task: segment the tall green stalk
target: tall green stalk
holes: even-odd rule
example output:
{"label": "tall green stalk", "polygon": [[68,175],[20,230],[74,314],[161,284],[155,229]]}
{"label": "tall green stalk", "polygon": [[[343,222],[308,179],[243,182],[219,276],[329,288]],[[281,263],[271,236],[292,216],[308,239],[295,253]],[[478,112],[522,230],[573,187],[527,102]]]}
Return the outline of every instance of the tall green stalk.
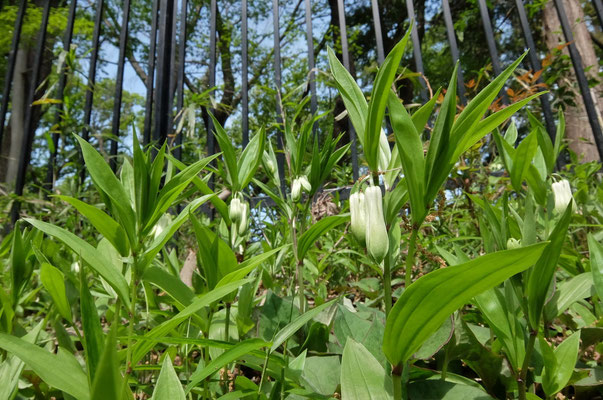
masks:
{"label": "tall green stalk", "polygon": [[409,242],[408,252],[406,260],[405,283],[405,289],[409,287],[412,282],[412,269],[415,263],[416,242],[418,233],[418,228],[413,226],[410,237]]}

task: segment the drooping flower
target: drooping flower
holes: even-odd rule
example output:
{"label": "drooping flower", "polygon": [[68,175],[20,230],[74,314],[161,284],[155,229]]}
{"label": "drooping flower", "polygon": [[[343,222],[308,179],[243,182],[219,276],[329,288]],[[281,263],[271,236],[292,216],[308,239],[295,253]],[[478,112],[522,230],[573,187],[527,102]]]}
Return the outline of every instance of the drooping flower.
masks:
{"label": "drooping flower", "polygon": [[557,213],[563,213],[571,202],[573,198],[571,189],[570,184],[568,180],[564,179],[558,182],[554,182],[552,185],[554,200],[555,205],[554,208]]}
{"label": "drooping flower", "polygon": [[352,233],[357,240],[364,246],[366,243],[366,215],[365,194],[359,191],[354,193],[350,195],[350,203],[351,225],[351,229]]}
{"label": "drooping flower", "polygon": [[387,254],[389,246],[388,236],[383,213],[383,204],[381,188],[377,186],[370,186],[365,192],[366,220],[366,242],[368,252],[375,262],[381,263]]}
{"label": "drooping flower", "polygon": [[294,178],[292,183],[291,190],[291,195],[292,201],[296,203],[300,200],[301,196],[301,183],[299,179],[300,178]]}
{"label": "drooping flower", "polygon": [[249,207],[249,203],[245,202],[242,202],[241,209],[241,218],[238,225],[238,231],[239,235],[244,235],[247,231],[248,227]]}
{"label": "drooping flower", "polygon": [[232,199],[229,206],[229,217],[233,223],[236,223],[241,220],[242,214],[242,203],[239,197],[235,194]]}
{"label": "drooping flower", "polygon": [[300,181],[302,188],[304,191],[309,193],[310,192],[312,188],[310,183],[305,175],[302,175],[297,178],[300,180]]}
{"label": "drooping flower", "polygon": [[514,249],[522,247],[521,241],[514,238],[509,238],[506,245],[507,247],[507,249]]}

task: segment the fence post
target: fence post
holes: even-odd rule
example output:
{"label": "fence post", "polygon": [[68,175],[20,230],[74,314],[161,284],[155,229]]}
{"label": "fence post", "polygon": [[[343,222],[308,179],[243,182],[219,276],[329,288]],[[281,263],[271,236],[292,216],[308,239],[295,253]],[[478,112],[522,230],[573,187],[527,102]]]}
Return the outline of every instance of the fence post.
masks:
{"label": "fence post", "polygon": [[[428,99],[425,81],[424,80],[424,68],[422,59],[421,46],[418,34],[417,25],[415,20],[412,26],[411,38],[413,45],[413,55],[417,72],[421,74],[421,78],[419,79],[421,87],[420,88],[420,97],[425,103]],[[415,13],[414,10],[413,0],[406,0],[407,12],[409,20],[414,20]]]}
{"label": "fence post", "polygon": [[[186,45],[186,36],[187,32],[186,25],[188,0],[182,0],[181,5],[180,23],[179,44],[179,52],[177,78],[177,110],[182,113],[183,108],[184,90],[185,57]],[[182,154],[183,132],[180,132],[177,136],[176,140],[175,157],[180,161]],[[181,118],[184,118],[184,114],[181,114]]]}
{"label": "fence post", "polygon": [[286,188],[284,170],[285,157],[283,152],[284,148],[284,136],[282,132],[283,118],[282,119],[281,89],[282,85],[281,78],[281,66],[280,43],[279,5],[278,0],[273,0],[273,28],[274,50],[274,75],[276,90],[276,100],[277,122],[278,129],[277,136],[277,148],[280,150],[277,154],[277,165],[280,179],[281,190],[284,196],[286,193]]}
{"label": "fence post", "polygon": [[[306,27],[307,49],[308,53],[309,81],[311,100],[311,113],[314,117],[317,112],[317,103],[316,86],[315,71],[314,48],[312,28],[311,0],[305,0],[305,19]],[[317,133],[317,123],[315,122],[312,129],[315,136]]]}
{"label": "fence post", "polygon": [[[453,62],[455,65],[459,60],[459,55],[453,23],[449,4],[448,0],[442,0],[443,10],[444,17],[447,31],[447,35],[451,51]],[[458,70],[457,81],[457,89],[460,100],[462,104],[466,104],[464,81],[462,66],[459,66]]]}
{"label": "fence post", "polygon": [[148,68],[146,84],[145,115],[143,133],[143,145],[147,145],[151,142],[152,134],[151,122],[153,115],[154,80],[156,56],[157,30],[157,26],[160,0],[153,0],[152,15],[151,22],[150,43],[148,59]]}
{"label": "fence post", "polygon": [[249,142],[248,108],[248,35],[247,12],[247,0],[242,0],[242,41],[242,137],[243,147],[246,147]]}
{"label": "fence post", "polygon": [[155,121],[153,135],[153,140],[155,145],[161,146],[167,138],[168,126],[169,121],[168,114],[172,112],[170,92],[170,72],[171,68],[170,64],[171,56],[171,40],[174,6],[174,0],[161,0],[159,20],[159,41],[157,63],[157,73],[156,96],[154,116]]}

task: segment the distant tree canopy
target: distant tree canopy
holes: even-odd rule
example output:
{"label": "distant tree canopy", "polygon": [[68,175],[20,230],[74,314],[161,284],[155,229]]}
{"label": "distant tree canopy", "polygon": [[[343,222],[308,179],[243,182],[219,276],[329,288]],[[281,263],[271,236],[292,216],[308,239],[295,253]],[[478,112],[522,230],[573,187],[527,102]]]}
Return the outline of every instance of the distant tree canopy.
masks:
{"label": "distant tree canopy", "polygon": [[[196,128],[188,134],[204,142],[206,114],[197,109],[214,103],[217,119],[239,138],[241,91],[241,16],[240,1],[226,0],[217,3],[217,86],[215,91],[208,91],[209,29],[209,0],[189,0],[186,42],[185,106],[196,109],[195,113],[182,113],[198,122],[185,124]],[[276,99],[273,75],[272,17],[271,2],[249,2],[249,57],[250,127],[252,131],[260,126],[270,126],[274,120]],[[454,0],[450,5],[460,52],[460,64],[465,76],[469,96],[488,82],[492,76],[491,60],[486,44],[477,0]],[[129,82],[132,93],[124,93],[122,135],[128,133],[127,124],[132,121],[140,123],[144,113],[144,85],[147,75],[152,7],[152,0],[133,0],[130,17],[127,56],[128,71],[138,77],[139,82]],[[35,63],[43,62],[43,93],[48,99],[55,96],[57,75],[56,68],[62,49],[62,36],[66,25],[68,6],[66,1],[53,0],[45,52],[42,60],[34,60],[33,53],[41,16],[42,0],[30,0],[23,28],[20,48],[27,52],[27,63],[17,72],[27,77]],[[288,98],[295,105],[307,91],[308,72],[305,39],[304,1],[281,2],[280,34],[283,70],[283,93],[294,93]],[[80,115],[85,87],[96,6],[94,0],[79,0],[77,12],[65,105],[65,118],[61,127],[62,133],[82,130]],[[446,85],[453,67],[440,0],[414,1],[416,24],[420,39],[426,78],[433,90]],[[92,131],[93,135],[106,138],[113,97],[108,89],[114,85],[122,2],[118,0],[105,0],[97,91],[95,98]],[[375,34],[370,0],[346,3],[346,19],[354,74],[361,83],[371,81],[377,67]],[[526,49],[513,0],[487,1],[501,62],[504,66]],[[341,51],[336,0],[312,1],[315,55],[318,71],[328,72],[325,47],[332,46],[339,55]],[[383,0],[378,3],[386,54],[402,36],[409,24],[405,0]],[[330,84],[328,73],[316,74],[318,80],[320,112],[333,111],[333,115],[320,121],[324,129],[334,125],[336,133],[347,129],[347,122],[333,120],[345,109]],[[0,30],[6,33],[0,37],[0,83],[5,84],[7,59],[12,39],[13,26],[20,0],[7,1],[0,11]],[[536,0],[525,4],[541,58],[550,53],[542,25],[546,0]],[[549,60],[542,75],[552,90],[564,94],[560,77],[568,75],[571,63],[558,51]],[[409,68],[398,83],[400,96],[408,103],[419,100],[419,78],[411,73],[415,68],[412,52],[407,51],[403,65]],[[580,3],[588,20],[592,38],[599,60],[601,53],[601,28],[590,1],[566,0]],[[41,129],[36,146],[44,153],[48,143],[40,134],[56,128],[52,104],[48,104],[35,117]],[[556,104],[568,104],[558,97]],[[3,146],[3,158],[9,146]]]}

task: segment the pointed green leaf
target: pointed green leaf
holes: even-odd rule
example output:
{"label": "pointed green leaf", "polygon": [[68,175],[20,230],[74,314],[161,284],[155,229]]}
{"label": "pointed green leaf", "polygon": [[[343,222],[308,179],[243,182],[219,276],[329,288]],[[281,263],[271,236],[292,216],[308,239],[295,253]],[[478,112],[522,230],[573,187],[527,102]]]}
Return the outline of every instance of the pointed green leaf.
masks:
{"label": "pointed green leaf", "polygon": [[420,347],[427,338],[438,329],[448,316],[478,294],[499,284],[510,277],[528,268],[538,260],[547,243],[540,243],[531,246],[488,254],[463,264],[434,271],[418,279],[405,290],[392,309],[386,322],[383,349],[386,356],[393,365],[399,365],[407,361]]}
{"label": "pointed green leaf", "polygon": [[550,242],[547,246],[546,250],[538,261],[529,275],[526,291],[528,302],[529,321],[532,328],[536,329],[539,325],[542,313],[547,296],[562,249],[572,215],[572,205],[570,203],[565,212],[555,226],[554,230],[549,237]]}
{"label": "pointed green leaf", "polygon": [[97,370],[94,377],[91,393],[91,400],[118,399],[122,398],[121,394],[122,392],[123,378],[120,373],[120,367],[118,359],[116,333],[117,326],[113,325],[106,339],[103,352],[100,359]]}
{"label": "pointed green leaf", "polygon": [[[580,331],[577,331],[562,342],[554,351],[554,363],[549,362],[544,365],[542,386],[544,391],[548,396],[552,396],[563,389],[569,381],[571,377],[578,358],[580,339]],[[540,347],[549,345],[544,343]]]}
{"label": "pointed green leaf", "polygon": [[153,394],[152,400],[185,400],[186,397],[179,378],[172,364],[169,354],[166,354],[162,366]]}
{"label": "pointed green leaf", "polygon": [[394,47],[388,55],[381,66],[376,76],[371,94],[366,124],[365,133],[364,153],[371,171],[377,171],[378,167],[378,160],[381,130],[389,95],[390,89],[395,78],[407,43],[410,36],[411,28],[409,28],[404,36]]}
{"label": "pointed green leaf", "polygon": [[320,220],[300,236],[298,243],[297,256],[298,260],[302,260],[309,249],[318,239],[321,236],[330,230],[344,223],[349,220],[349,213],[344,215],[337,215],[329,216]]}
{"label": "pointed green leaf", "polygon": [[2,333],[0,333],[0,348],[1,348],[17,356],[45,382],[49,385],[65,392],[73,396],[78,399],[85,400],[90,399],[88,380],[85,375],[74,356],[59,348],[59,354],[54,354],[44,349],[22,339]]}
{"label": "pointed green leaf", "polygon": [[33,219],[27,218],[26,221],[41,231],[61,241],[80,257],[94,270],[107,281],[120,297],[128,308],[130,304],[128,284],[125,279],[116,269],[112,267],[111,261],[102,253],[85,241],[72,233],[64,229],[51,224]]}
{"label": "pointed green leaf", "polygon": [[239,162],[239,187],[242,189],[246,187],[254,176],[256,171],[262,160],[266,138],[265,129],[261,128],[251,140],[242,153]]}
{"label": "pointed green leaf", "polygon": [[366,348],[361,344],[348,337],[342,356],[341,373],[341,398],[347,400],[387,400],[393,398],[392,394],[393,390],[391,378],[385,372],[384,368]]}
{"label": "pointed green leaf", "polygon": [[[185,391],[188,392],[206,378],[213,374],[226,365],[241,358],[248,353],[269,345],[270,344],[258,338],[252,338],[241,342],[231,348],[213,360],[205,367],[197,369],[191,376]],[[203,364],[199,363],[199,367],[203,367]]]}
{"label": "pointed green leaf", "polygon": [[42,263],[40,269],[40,280],[52,298],[57,309],[62,317],[66,320],[70,322],[72,321],[72,317],[71,308],[66,296],[64,276],[60,270],[48,263]]}
{"label": "pointed green leaf", "polygon": [[215,138],[216,138],[223,155],[225,164],[228,172],[228,180],[230,183],[233,191],[236,192],[240,190],[239,184],[237,156],[233,145],[225,130],[211,113],[208,113],[212,120],[214,129],[213,133]]}
{"label": "pointed green leaf", "polygon": [[528,169],[531,164],[538,147],[537,137],[534,131],[523,140],[517,148],[513,160],[513,167],[510,173],[511,181],[516,192],[521,192],[522,188],[522,182],[528,171]]}
{"label": "pointed green leaf", "polygon": [[600,299],[603,299],[603,247],[595,238],[592,234],[588,234],[588,244],[590,256],[590,263],[591,271],[596,292]]}

